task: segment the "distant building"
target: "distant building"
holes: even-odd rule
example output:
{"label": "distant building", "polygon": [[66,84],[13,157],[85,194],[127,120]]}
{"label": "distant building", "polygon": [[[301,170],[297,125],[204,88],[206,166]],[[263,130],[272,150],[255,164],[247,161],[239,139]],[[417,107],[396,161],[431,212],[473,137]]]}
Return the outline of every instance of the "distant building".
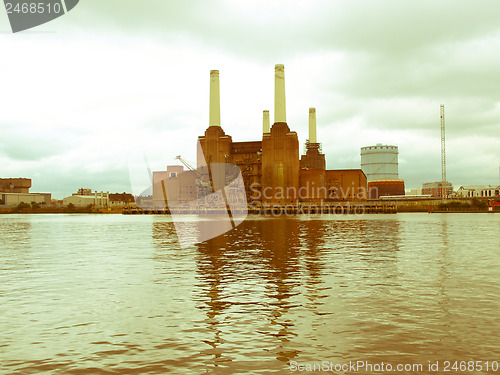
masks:
{"label": "distant building", "polygon": [[409,188],[411,189],[406,189],[405,194],[406,192],[406,195],[414,196],[417,195],[422,195],[422,188]]}
{"label": "distant building", "polygon": [[25,203],[29,204],[33,203],[42,204],[51,204],[51,193],[29,193],[25,194],[19,193],[0,193],[0,206],[10,207],[12,206],[16,206],[20,203]]}
{"label": "distant building", "polygon": [[439,198],[444,196],[447,197],[453,194],[453,187],[451,183],[446,181],[443,187],[443,182],[440,181],[436,182],[424,183],[422,187],[422,194],[425,195],[430,195],[435,198]]}
{"label": "distant building", "polygon": [[404,180],[398,179],[383,179],[379,180],[374,180],[368,181],[368,195],[369,199],[377,199],[384,196],[396,196],[405,195],[405,189]]}
{"label": "distant building", "polygon": [[117,208],[134,207],[136,206],[134,198],[132,194],[127,193],[123,192],[125,193],[121,193],[109,194],[109,203],[111,208]]}
{"label": "distant building", "polygon": [[500,186],[484,185],[482,186],[478,185],[476,186],[461,186],[457,191],[457,196],[469,198],[474,197],[496,197],[500,196]]}
{"label": "distant building", "polygon": [[92,190],[90,189],[84,188],[80,188],[76,194],[72,194],[75,195],[86,195],[84,196],[92,195]]}
{"label": "distant building", "polygon": [[98,208],[110,207],[110,203],[109,192],[104,193],[102,190],[99,194],[96,190],[93,194],[78,194],[82,192],[88,193],[88,189],[84,189],[84,192],[81,188],[78,193],[75,193],[71,196],[63,199],[63,204],[66,205],[72,204],[77,207],[83,207],[92,206]]}
{"label": "distant building", "polygon": [[32,180],[27,178],[0,178],[0,193],[14,193],[29,194],[29,190],[32,185]]}
{"label": "distant building", "polygon": [[51,204],[51,193],[30,193],[29,190],[32,185],[32,180],[27,178],[0,178],[0,206],[9,207],[15,206],[22,202],[29,204],[33,203],[42,204]]}
{"label": "distant building", "polygon": [[167,171],[157,171],[153,172],[153,207],[158,208],[173,207],[197,199],[196,172],[187,170],[184,170],[184,166],[167,166]]}

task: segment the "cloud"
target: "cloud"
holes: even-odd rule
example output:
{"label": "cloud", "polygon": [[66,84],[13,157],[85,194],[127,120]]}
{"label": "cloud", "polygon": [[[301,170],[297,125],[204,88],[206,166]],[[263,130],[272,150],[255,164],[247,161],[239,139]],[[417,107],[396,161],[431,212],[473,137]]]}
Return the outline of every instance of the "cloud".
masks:
{"label": "cloud", "polygon": [[216,46],[232,53],[244,53],[247,58],[250,54],[275,53],[281,56],[288,51],[302,52],[308,48],[359,51],[380,54],[399,55],[433,45],[473,39],[499,29],[496,11],[500,6],[495,0],[457,3],[451,0],[436,2],[430,0],[401,2],[392,0],[381,0],[375,4],[370,0],[337,1],[277,0],[273,1],[257,0],[250,2],[188,0],[183,2],[159,0],[150,0],[142,2],[131,0],[107,0],[106,2],[90,1],[81,3],[71,19],[64,19],[66,23],[72,22],[77,27],[99,28],[156,38],[168,36],[170,40],[186,38],[198,41],[212,48]]}
{"label": "cloud", "polygon": [[2,141],[0,144],[0,154],[13,160],[26,161],[35,161],[63,153],[68,149],[68,145],[52,137],[49,133],[39,129],[34,129],[28,124],[17,124],[12,126],[4,123],[0,125],[0,138]]}

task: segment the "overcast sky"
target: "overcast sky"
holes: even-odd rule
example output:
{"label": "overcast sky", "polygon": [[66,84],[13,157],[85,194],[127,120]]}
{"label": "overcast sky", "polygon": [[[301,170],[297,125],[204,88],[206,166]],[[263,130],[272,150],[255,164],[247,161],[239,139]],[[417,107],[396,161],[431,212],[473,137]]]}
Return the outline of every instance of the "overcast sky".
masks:
{"label": "overcast sky", "polygon": [[383,1],[247,0],[243,1],[85,0],[63,17],[28,31],[12,34],[5,11],[0,10],[0,176],[33,178],[32,192],[52,192],[55,198],[66,197],[81,187],[114,192],[132,192],[128,169],[131,151],[145,152],[152,170],[163,170],[179,154],[194,164],[196,159],[196,140],[208,126],[210,69],[220,70],[221,120],[224,131],[236,141],[261,140],[262,110],[269,109],[274,118],[274,64],[285,64],[287,121],[291,129],[298,132],[301,150],[308,135],[308,107],[317,107],[318,139],[326,156],[328,169],[360,168],[360,147],[381,143],[399,146],[399,171],[408,188],[441,179],[440,142],[440,104],[445,104],[447,135],[447,177],[456,186],[467,184],[498,184],[500,159],[500,1],[487,1]]}

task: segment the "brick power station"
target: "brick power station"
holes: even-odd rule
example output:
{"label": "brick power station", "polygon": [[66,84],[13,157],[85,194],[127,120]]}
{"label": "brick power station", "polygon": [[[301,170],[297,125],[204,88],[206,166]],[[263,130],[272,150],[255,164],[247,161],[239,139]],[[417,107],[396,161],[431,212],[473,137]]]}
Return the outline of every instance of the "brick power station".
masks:
{"label": "brick power station", "polygon": [[[259,202],[264,205],[295,205],[300,202],[315,203],[348,200],[367,200],[367,178],[361,169],[326,170],[326,161],[316,137],[316,108],[309,108],[309,138],[306,142],[306,154],[301,156],[299,152],[299,145],[297,133],[291,130],[286,119],[285,80],[283,65],[279,64],[275,66],[275,88],[274,123],[270,125],[269,110],[263,111],[263,130],[259,141],[233,142],[232,137],[223,130],[220,119],[219,72],[213,69],[210,73],[210,104],[209,125],[204,134],[198,138],[199,145],[197,159],[197,168],[214,163],[230,163],[238,166],[242,175],[248,202]],[[153,199],[157,202],[162,200],[163,196],[159,182],[164,179],[169,207],[173,202],[182,203],[196,198],[196,172],[183,172],[183,168],[178,166],[169,166],[165,172],[153,172]]]}

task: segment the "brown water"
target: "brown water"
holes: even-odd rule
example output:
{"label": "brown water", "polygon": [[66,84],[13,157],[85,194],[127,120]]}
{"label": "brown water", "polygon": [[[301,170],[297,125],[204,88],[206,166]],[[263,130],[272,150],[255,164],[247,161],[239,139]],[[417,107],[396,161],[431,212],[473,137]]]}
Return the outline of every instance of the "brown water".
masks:
{"label": "brown water", "polygon": [[[492,370],[444,372],[445,361],[479,361],[500,362],[500,214],[399,214],[395,215],[335,216],[280,218],[251,217],[235,230],[208,242],[182,249],[178,246],[173,224],[167,216],[81,215],[0,215],[0,374],[52,374],[273,374],[312,373],[292,370],[291,364],[312,364],[324,361],[341,364],[357,361],[397,364],[423,364],[423,370],[391,373],[418,374],[499,373]],[[428,362],[439,361],[440,371],[428,371]],[[390,373],[360,370],[340,373]]]}

